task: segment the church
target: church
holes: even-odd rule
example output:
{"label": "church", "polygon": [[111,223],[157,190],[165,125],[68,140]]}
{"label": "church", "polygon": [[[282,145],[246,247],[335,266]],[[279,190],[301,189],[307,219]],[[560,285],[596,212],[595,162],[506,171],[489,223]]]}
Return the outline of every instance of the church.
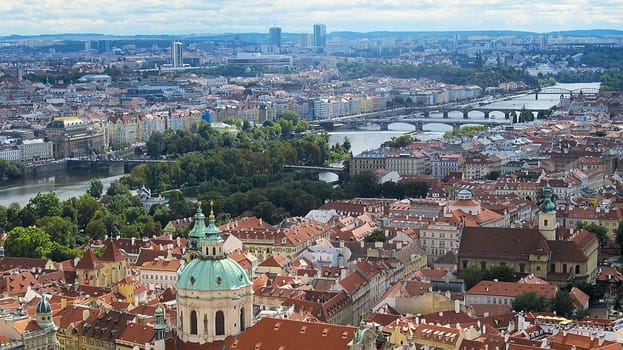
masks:
{"label": "church", "polygon": [[556,222],[556,208],[551,199],[551,188],[548,183],[543,190],[544,200],[539,208],[538,217],[538,229],[502,228],[464,227],[460,240],[458,259],[458,267],[459,271],[469,268],[474,268],[482,270],[492,270],[495,266],[505,265],[511,267],[514,272],[519,275],[527,275],[532,274],[549,282],[563,286],[576,282],[591,282],[595,280],[597,273],[598,254],[599,248],[598,241],[594,234],[583,230],[566,229],[557,227]]}
{"label": "church", "polygon": [[205,217],[200,205],[195,216],[194,225],[189,234],[188,248],[186,254],[187,263],[180,273],[176,284],[177,292],[176,300],[177,306],[177,314],[176,335],[170,343],[172,349],[181,349],[180,344],[191,344],[202,345],[206,344],[217,345],[220,350],[227,337],[235,337],[244,331],[247,326],[251,325],[253,314],[253,295],[252,284],[244,269],[236,262],[226,256],[220,231],[216,226],[213,212],[210,213],[208,226],[205,222]]}
{"label": "church", "polygon": [[256,349],[289,349],[302,348],[303,344],[309,348],[368,350],[375,349],[375,334],[373,330],[363,325],[359,327],[340,326],[321,323],[309,323],[284,319],[264,318],[253,325],[253,294],[252,283],[243,268],[236,262],[225,254],[220,229],[216,226],[214,212],[210,211],[208,226],[200,204],[194,218],[194,225],[189,234],[186,256],[187,262],[179,274],[176,285],[177,291],[176,297],[177,313],[175,329],[165,342],[165,350]]}

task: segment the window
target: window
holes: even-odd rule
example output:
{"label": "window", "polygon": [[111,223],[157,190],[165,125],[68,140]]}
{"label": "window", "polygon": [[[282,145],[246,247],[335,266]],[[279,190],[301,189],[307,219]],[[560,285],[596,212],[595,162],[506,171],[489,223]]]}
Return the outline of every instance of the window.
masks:
{"label": "window", "polygon": [[567,264],[563,264],[562,269],[563,269],[563,273],[567,273]]}
{"label": "window", "polygon": [[217,336],[226,334],[225,333],[224,314],[222,311],[217,311],[215,317],[215,333]]}
{"label": "window", "polygon": [[576,265],[575,268],[575,272],[576,276],[578,274],[580,274],[580,265]]}
{"label": "window", "polygon": [[241,308],[240,311],[240,330],[242,333],[245,329],[245,317],[244,308]]}
{"label": "window", "polygon": [[197,314],[195,310],[192,310],[190,316],[190,333],[194,335],[197,335]]}
{"label": "window", "polygon": [[208,321],[207,314],[204,314],[203,325],[203,331],[204,335],[207,335],[208,333]]}
{"label": "window", "polygon": [[525,273],[525,263],[520,263],[519,265],[520,269],[520,273]]}
{"label": "window", "polygon": [[465,269],[467,268],[468,264],[469,263],[465,260],[463,260],[462,263],[462,268]]}
{"label": "window", "polygon": [[546,219],[545,218],[543,222],[544,226],[548,226],[548,220]]}
{"label": "window", "polygon": [[555,265],[553,262],[550,266],[550,272],[554,273],[556,269],[555,270]]}
{"label": "window", "polygon": [[487,262],[486,261],[482,261],[480,262],[481,268],[481,270],[486,270],[486,266]]}

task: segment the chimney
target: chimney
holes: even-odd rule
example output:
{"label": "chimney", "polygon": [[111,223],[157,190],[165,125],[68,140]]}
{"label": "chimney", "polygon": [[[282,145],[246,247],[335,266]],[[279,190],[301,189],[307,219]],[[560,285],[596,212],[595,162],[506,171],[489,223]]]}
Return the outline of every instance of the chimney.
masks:
{"label": "chimney", "polygon": [[131,245],[134,246],[135,244],[135,237],[132,237],[131,240]]}
{"label": "chimney", "polygon": [[83,310],[83,316],[82,318],[84,323],[90,316],[90,311],[88,309],[84,309],[86,310]]}
{"label": "chimney", "polygon": [[459,300],[455,300],[454,307],[455,313],[460,313],[461,309],[461,305]]}

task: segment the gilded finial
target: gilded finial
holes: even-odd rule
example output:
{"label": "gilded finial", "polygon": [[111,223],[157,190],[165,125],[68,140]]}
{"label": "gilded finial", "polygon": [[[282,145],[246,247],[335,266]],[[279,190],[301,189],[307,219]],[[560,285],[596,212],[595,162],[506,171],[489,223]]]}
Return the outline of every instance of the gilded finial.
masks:
{"label": "gilded finial", "polygon": [[210,212],[209,219],[211,220],[215,219],[213,208],[214,206],[214,202],[212,199],[210,202]]}
{"label": "gilded finial", "polygon": [[201,204],[202,205],[201,201],[198,201],[197,204],[198,208],[197,206],[197,210],[200,214],[202,212],[202,208]]}

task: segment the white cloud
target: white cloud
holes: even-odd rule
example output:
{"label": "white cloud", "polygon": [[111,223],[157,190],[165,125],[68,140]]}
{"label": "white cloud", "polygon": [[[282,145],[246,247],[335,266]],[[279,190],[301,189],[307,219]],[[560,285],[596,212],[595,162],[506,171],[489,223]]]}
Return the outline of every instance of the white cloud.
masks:
{"label": "white cloud", "polygon": [[285,32],[310,32],[314,23],[326,23],[328,31],[347,30],[362,32],[380,30],[409,31],[444,30],[521,30],[538,32],[595,28],[623,29],[623,2],[615,0],[592,1],[588,0],[559,0],[529,3],[517,0],[442,0],[353,0],[342,2],[334,0],[260,0],[254,1],[206,0],[135,0],[129,1],[107,0],[90,1],[82,0],[1,0],[0,5],[0,35],[85,32],[112,34],[171,34],[239,32],[263,32],[274,23],[282,27]]}

